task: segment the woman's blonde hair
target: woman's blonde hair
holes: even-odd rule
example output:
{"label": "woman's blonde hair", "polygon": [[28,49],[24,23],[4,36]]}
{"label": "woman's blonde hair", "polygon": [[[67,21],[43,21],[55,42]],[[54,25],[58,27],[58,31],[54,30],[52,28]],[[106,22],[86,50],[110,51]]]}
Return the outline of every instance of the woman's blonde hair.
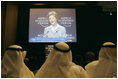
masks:
{"label": "woman's blonde hair", "polygon": [[57,20],[58,18],[58,16],[56,12],[54,11],[50,11],[47,16],[48,20],[50,18],[48,17],[52,15],[56,17]]}

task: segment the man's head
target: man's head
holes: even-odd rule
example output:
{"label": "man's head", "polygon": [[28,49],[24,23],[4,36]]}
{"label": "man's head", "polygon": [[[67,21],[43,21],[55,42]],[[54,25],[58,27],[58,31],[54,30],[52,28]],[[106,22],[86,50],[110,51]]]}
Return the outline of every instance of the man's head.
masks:
{"label": "man's head", "polygon": [[[11,55],[9,54],[14,55],[18,55],[19,56],[18,52],[19,53],[22,55],[23,59],[25,58],[27,51],[22,48],[21,46],[17,45],[11,45],[6,49],[8,54]],[[16,52],[14,53],[8,53],[10,52]]]}
{"label": "man's head", "polygon": [[95,60],[95,53],[91,51],[88,51],[86,54],[86,59],[87,63],[91,62],[91,61]]}
{"label": "man's head", "polygon": [[100,50],[99,55],[99,59],[105,59],[112,60],[116,62],[117,60],[117,48],[115,44],[111,42],[107,42],[103,43],[103,44]]}

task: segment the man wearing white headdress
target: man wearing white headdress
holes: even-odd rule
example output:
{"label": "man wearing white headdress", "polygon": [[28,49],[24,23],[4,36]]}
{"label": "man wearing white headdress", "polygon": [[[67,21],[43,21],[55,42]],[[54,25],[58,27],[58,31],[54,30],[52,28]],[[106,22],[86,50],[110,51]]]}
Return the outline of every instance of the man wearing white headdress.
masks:
{"label": "man wearing white headdress", "polygon": [[83,78],[88,77],[87,73],[86,72],[82,67],[77,65],[72,62],[72,53],[69,47],[66,43],[62,42],[55,44],[54,47],[49,54],[46,61],[45,62],[42,66],[38,71],[35,76],[37,78]]}
{"label": "man wearing white headdress", "polygon": [[7,48],[3,58],[1,62],[1,77],[4,78],[34,78],[34,75],[25,64],[24,61],[26,55],[26,51],[21,48],[23,47],[16,45],[12,45]]}
{"label": "man wearing white headdress", "polygon": [[86,65],[85,68],[89,76],[93,78],[111,78],[115,76],[116,76],[117,72],[117,52],[116,45],[114,43],[110,42],[106,42],[106,44],[105,42],[100,50],[99,55],[99,59],[96,61],[94,61]]}

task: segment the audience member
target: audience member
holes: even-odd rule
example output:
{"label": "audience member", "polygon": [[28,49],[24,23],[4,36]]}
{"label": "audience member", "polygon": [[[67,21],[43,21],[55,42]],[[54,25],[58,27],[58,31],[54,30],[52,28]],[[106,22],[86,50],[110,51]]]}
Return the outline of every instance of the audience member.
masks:
{"label": "audience member", "polygon": [[26,51],[21,48],[23,47],[16,45],[12,45],[7,48],[1,63],[1,77],[4,78],[34,78],[34,75],[25,64],[24,61],[26,55]]}
{"label": "audience member", "polygon": [[110,42],[105,42],[107,43],[104,43],[100,50],[99,55],[99,59],[96,61],[94,61],[86,65],[85,68],[89,76],[93,78],[113,78],[115,76],[116,78],[117,68],[117,52],[116,45],[114,43]]}
{"label": "audience member", "polygon": [[66,43],[62,42],[55,44],[54,47],[49,54],[45,62],[42,66],[37,72],[35,76],[37,78],[83,78],[88,77],[87,73],[86,72],[81,66],[77,65],[72,62],[72,53],[69,47]]}
{"label": "audience member", "polygon": [[87,64],[95,60],[95,53],[91,51],[90,51],[86,53],[85,60],[86,65]]}
{"label": "audience member", "polygon": [[74,63],[83,67],[83,56],[82,55],[78,55],[73,57],[73,61]]}

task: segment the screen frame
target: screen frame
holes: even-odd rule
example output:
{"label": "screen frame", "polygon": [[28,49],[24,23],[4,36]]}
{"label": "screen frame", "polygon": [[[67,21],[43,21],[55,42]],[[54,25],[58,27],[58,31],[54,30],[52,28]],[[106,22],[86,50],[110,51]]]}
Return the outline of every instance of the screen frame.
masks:
{"label": "screen frame", "polygon": [[[74,15],[75,13],[75,20],[74,18],[75,22],[75,41],[70,41],[73,42],[77,42],[77,35],[76,28],[77,30],[76,26],[77,28],[76,21],[76,9],[74,8],[30,8],[30,13],[31,11],[31,10],[35,9],[33,10],[38,9],[36,10],[40,9],[38,10],[43,9],[48,9],[46,10],[52,9],[63,9],[68,10],[66,9],[71,9],[75,10]],[[29,33],[29,37],[28,42],[31,43],[35,43],[35,41],[33,42],[30,41],[30,32],[32,31],[28,32]],[[46,41],[46,43],[55,43],[55,41],[53,42],[54,41],[49,42],[51,41]],[[30,23],[31,25],[30,20],[30,19],[29,20],[29,29],[30,27]],[[29,30],[31,30],[30,28]],[[45,39],[47,39],[46,37]],[[36,43],[38,43],[37,41]],[[59,10],[57,10],[57,11],[58,11]],[[30,18],[30,15],[29,17]],[[39,42],[40,44],[40,41]],[[43,44],[43,41],[42,42]],[[45,41],[44,42],[45,44]],[[59,42],[60,42],[60,41],[59,40]],[[63,41],[62,40],[62,42],[63,42]]]}
{"label": "screen frame", "polygon": [[[19,6],[19,10],[18,8],[19,12],[17,13],[19,13],[18,17],[19,15],[18,19],[20,16],[19,16],[21,12],[19,11],[22,11],[22,15],[23,14],[27,13],[27,14],[25,17],[26,22],[25,20],[26,23],[24,27],[25,27],[26,32],[25,36],[23,36],[25,40],[24,41],[25,44],[54,44],[58,42],[29,42],[29,28],[30,14],[30,10],[31,8],[35,8],[37,9],[40,8],[38,9],[42,8],[40,9],[45,8],[43,9],[49,8],[47,9],[52,8],[57,9],[55,8],[59,9],[57,8],[68,9],[75,9],[75,13],[76,17],[75,16],[76,22],[76,42],[65,42],[69,44],[69,43],[73,44],[71,43],[77,43],[78,41],[78,29],[77,31],[78,27],[78,17],[77,19],[78,15],[78,7],[76,6],[68,5],[64,6],[60,6],[56,5],[58,6],[48,5],[33,5],[29,6]],[[23,30],[23,26],[22,26],[24,24],[20,23],[21,22],[21,18],[19,19],[18,20],[18,27],[17,31],[18,29],[17,35],[17,39],[16,43],[19,43],[20,40],[18,40],[19,36],[20,35],[22,35],[19,37],[23,37],[21,36],[24,34],[18,34],[19,30]],[[26,12],[23,13],[24,10]],[[21,29],[21,25],[22,27]]]}

